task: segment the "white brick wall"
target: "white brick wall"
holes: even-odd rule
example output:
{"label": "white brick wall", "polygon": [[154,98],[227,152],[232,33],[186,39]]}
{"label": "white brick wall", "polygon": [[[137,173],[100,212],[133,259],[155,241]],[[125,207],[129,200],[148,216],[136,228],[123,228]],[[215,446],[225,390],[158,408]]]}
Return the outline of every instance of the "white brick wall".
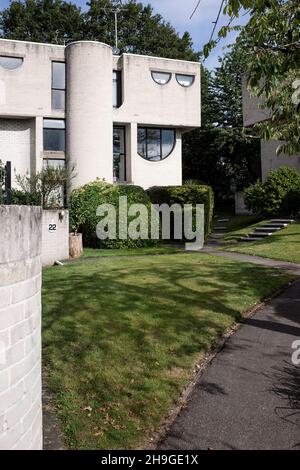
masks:
{"label": "white brick wall", "polygon": [[35,150],[35,142],[34,119],[0,119],[0,159],[4,162],[8,160],[12,162],[12,182],[15,187],[15,173],[17,174],[26,175],[26,173],[32,171],[33,162]]}
{"label": "white brick wall", "polygon": [[1,266],[0,275],[0,450],[7,449],[42,449],[41,370],[41,262],[40,258],[41,246],[41,210],[35,207],[15,206],[0,206],[0,237],[2,245],[0,247],[0,262]]}
{"label": "white brick wall", "polygon": [[[42,221],[42,265],[53,265],[56,260],[60,260],[61,261],[69,258],[69,214],[68,210],[43,210]],[[55,224],[55,230],[49,230],[49,223],[53,227]],[[64,214],[61,217],[60,214]]]}

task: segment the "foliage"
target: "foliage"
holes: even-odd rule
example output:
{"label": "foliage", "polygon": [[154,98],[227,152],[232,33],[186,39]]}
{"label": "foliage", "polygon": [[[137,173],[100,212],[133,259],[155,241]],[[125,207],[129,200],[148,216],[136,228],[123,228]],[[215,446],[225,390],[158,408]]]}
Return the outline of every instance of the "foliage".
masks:
{"label": "foliage", "polygon": [[295,169],[287,167],[282,167],[277,170],[274,170],[270,172],[267,179],[264,183],[258,182],[245,190],[245,201],[247,208],[254,213],[265,217],[272,216],[280,216],[297,215],[300,211],[300,175]]}
{"label": "foliage", "polygon": [[233,200],[233,191],[242,189],[257,180],[261,176],[260,145],[259,139],[253,139],[244,134],[242,114],[242,59],[238,50],[234,49],[224,56],[214,75],[202,67],[202,128],[193,131],[183,136],[183,175],[184,179],[196,178],[203,183],[212,186],[215,195],[216,205],[224,210],[224,206]]}
{"label": "foliage", "polygon": [[[73,3],[60,0],[13,0],[8,8],[2,11],[0,15],[0,27],[4,38],[63,44],[77,40],[94,40],[114,45],[114,16],[112,12],[112,4],[110,0],[91,0],[87,4],[87,11],[83,12]],[[184,33],[181,38],[176,30],[159,15],[153,13],[153,8],[149,5],[145,6],[141,3],[130,0],[119,14],[119,47],[122,52],[134,53],[198,61],[200,54],[193,52],[192,41],[189,33]]]}
{"label": "foliage", "polygon": [[70,176],[65,168],[61,167],[55,168],[47,166],[39,172],[35,174],[19,175],[15,177],[18,189],[14,188],[12,191],[12,203],[24,205],[40,205],[45,209],[54,209],[64,206],[64,191],[67,187],[70,180]]}
{"label": "foliage", "polygon": [[262,136],[267,139],[272,138],[286,142],[277,149],[290,154],[300,152],[300,79],[299,75],[300,63],[300,5],[299,0],[227,0],[224,12],[229,16],[229,23],[219,31],[218,38],[205,46],[204,53],[206,57],[219,40],[227,35],[233,28],[231,24],[232,20],[239,16],[241,8],[250,10],[250,19],[247,25],[243,28],[237,44],[244,57],[245,67],[244,71],[248,81],[249,90],[253,95],[261,97],[262,106],[270,110],[270,118],[257,126]]}
{"label": "foliage", "polygon": [[[141,239],[133,240],[128,237],[124,240],[119,238],[118,229],[116,239],[111,239],[101,240],[97,237],[96,230],[97,225],[100,220],[96,213],[98,206],[105,204],[110,204],[115,207],[117,218],[117,228],[119,224],[119,196],[126,196],[128,207],[132,204],[143,204],[150,208],[150,201],[145,191],[140,186],[122,185],[113,185],[100,180],[97,180],[72,191],[69,204],[70,212],[70,222],[72,229],[76,232],[80,230],[83,234],[84,245],[93,248],[107,248],[111,249],[128,247],[131,248],[155,245],[156,240],[145,240]],[[128,217],[128,226],[135,217]],[[150,216],[146,222],[150,228]],[[141,219],[144,221],[142,214]]]}
{"label": "foliage", "polygon": [[212,189],[208,186],[191,183],[180,186],[165,186],[167,187],[158,186],[148,189],[148,193],[153,204],[167,204],[170,206],[173,204],[179,204],[183,207],[184,204],[190,204],[194,206],[197,204],[204,204],[205,220],[205,233],[206,237],[210,233],[211,229],[214,204],[214,197]]}

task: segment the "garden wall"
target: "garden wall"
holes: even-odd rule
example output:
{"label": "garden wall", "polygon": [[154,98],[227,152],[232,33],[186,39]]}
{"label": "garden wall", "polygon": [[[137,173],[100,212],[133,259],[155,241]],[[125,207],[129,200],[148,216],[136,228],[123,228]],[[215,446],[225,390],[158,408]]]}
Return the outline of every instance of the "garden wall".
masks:
{"label": "garden wall", "polygon": [[42,212],[41,208],[25,206],[0,206],[0,357],[0,449],[42,449],[42,443],[41,371],[41,244]]}
{"label": "garden wall", "polygon": [[63,260],[69,258],[69,212],[64,209],[59,210],[43,210],[42,217],[42,263],[44,266],[49,265],[53,265],[56,260]]}

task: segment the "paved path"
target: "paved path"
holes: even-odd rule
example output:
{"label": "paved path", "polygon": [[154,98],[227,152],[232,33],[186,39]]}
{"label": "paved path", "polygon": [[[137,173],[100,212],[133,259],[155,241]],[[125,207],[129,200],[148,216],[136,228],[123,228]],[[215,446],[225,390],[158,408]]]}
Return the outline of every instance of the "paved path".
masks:
{"label": "paved path", "polygon": [[292,263],[284,261],[280,261],[262,257],[249,255],[240,253],[223,251],[217,250],[214,246],[208,245],[199,253],[207,253],[216,256],[226,257],[229,258],[261,265],[268,266],[276,268],[287,271],[293,274],[300,275],[300,264]]}
{"label": "paved path", "polygon": [[175,450],[190,449],[300,449],[300,366],[293,365],[291,361],[291,343],[300,338],[300,280],[257,312],[255,316],[246,320],[237,333],[230,337],[222,351],[216,356],[197,382],[186,408],[182,410],[171,427],[165,439],[159,444],[158,448]]}

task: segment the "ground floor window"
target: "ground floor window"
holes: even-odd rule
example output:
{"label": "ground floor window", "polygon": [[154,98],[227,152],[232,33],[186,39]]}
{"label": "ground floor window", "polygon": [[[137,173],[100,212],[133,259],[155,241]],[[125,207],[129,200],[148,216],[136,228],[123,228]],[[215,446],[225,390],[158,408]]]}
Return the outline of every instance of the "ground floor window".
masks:
{"label": "ground floor window", "polygon": [[125,138],[125,127],[114,126],[113,131],[113,177],[115,183],[120,182],[126,182],[126,161]]}
{"label": "ground floor window", "polygon": [[44,119],[43,124],[44,151],[60,151],[65,152],[65,120],[51,119]]}
{"label": "ground floor window", "polygon": [[176,140],[176,134],[174,129],[158,128],[150,128],[138,127],[138,152],[140,156],[147,160],[152,161],[160,161],[168,157],[172,152],[175,146]]}

